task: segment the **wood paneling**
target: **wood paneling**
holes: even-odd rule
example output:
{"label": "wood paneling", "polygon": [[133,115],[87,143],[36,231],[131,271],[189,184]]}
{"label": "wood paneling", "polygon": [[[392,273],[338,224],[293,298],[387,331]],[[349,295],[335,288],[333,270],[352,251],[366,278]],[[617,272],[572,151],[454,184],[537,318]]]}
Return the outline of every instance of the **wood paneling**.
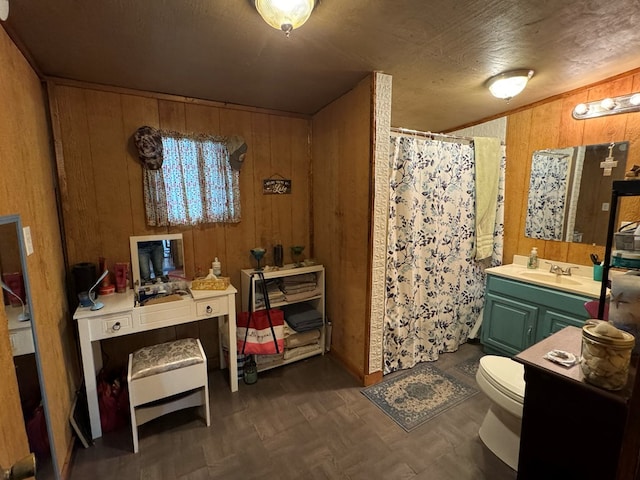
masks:
{"label": "wood paneling", "polygon": [[[537,246],[540,256],[547,259],[589,266],[589,253],[596,252],[603,258],[604,246],[586,244],[536,240],[524,237],[524,224],[526,215],[531,156],[535,150],[546,148],[559,148],[587,144],[594,144],[625,141],[630,141],[627,165],[640,164],[640,113],[630,113],[585,120],[574,120],[570,114],[577,103],[596,100],[631,93],[640,89],[640,73],[631,73],[560,97],[556,97],[547,102],[541,102],[527,109],[522,109],[508,117],[507,130],[507,155],[505,205],[505,238],[504,263],[511,263],[514,254],[527,255],[532,246]],[[621,202],[619,220],[640,220],[640,199],[628,198]]]}
{"label": "wood paneling", "polygon": [[[117,262],[130,262],[129,236],[169,232],[183,234],[186,275],[206,274],[216,256],[222,264],[223,274],[229,276],[236,287],[240,287],[240,269],[252,267],[249,249],[261,245],[268,249],[268,262],[272,263],[271,249],[278,240],[288,250],[295,242],[310,246],[310,146],[310,119],[304,117],[192,101],[178,97],[159,96],[155,98],[147,92],[112,90],[74,83],[69,85],[50,80],[50,95],[55,99],[59,113],[59,173],[67,188],[63,197],[64,227],[68,250],[68,269],[80,261],[97,264],[99,256],[104,256],[110,268]],[[143,125],[189,133],[243,136],[249,148],[240,175],[242,221],[237,224],[219,224],[190,227],[150,228],[145,224],[141,166],[131,139],[136,129]],[[128,353],[142,345],[185,336],[201,337],[212,369],[218,364],[217,329],[215,322],[201,322],[102,343],[110,369],[124,365]],[[292,180],[292,195],[262,195],[262,180],[277,173]],[[307,249],[304,254],[311,257],[313,252]],[[237,308],[242,308],[239,294]]]}
{"label": "wood paneling", "polygon": [[313,167],[313,202],[314,245],[317,259],[326,266],[327,316],[333,322],[332,351],[357,375],[363,379],[367,334],[366,329],[370,295],[368,283],[371,253],[369,248],[370,212],[371,114],[371,78],[369,77],[345,95],[332,103],[314,116],[312,149]]}
{"label": "wood paneling", "polygon": [[[65,270],[56,203],[54,163],[47,118],[47,106],[41,82],[6,34],[4,29],[0,29],[0,58],[4,67],[0,71],[0,107],[3,113],[0,118],[0,215],[19,214],[24,227],[30,225],[34,251],[26,260],[32,307],[32,320],[37,338],[44,382],[43,388],[46,393],[50,410],[50,419],[58,463],[61,468],[73,443],[68,418],[74,391],[79,375],[77,360],[65,291]],[[9,344],[5,315],[0,313],[0,369],[4,383],[0,391],[0,426],[0,464],[7,466],[29,452],[17,391],[16,376]]]}

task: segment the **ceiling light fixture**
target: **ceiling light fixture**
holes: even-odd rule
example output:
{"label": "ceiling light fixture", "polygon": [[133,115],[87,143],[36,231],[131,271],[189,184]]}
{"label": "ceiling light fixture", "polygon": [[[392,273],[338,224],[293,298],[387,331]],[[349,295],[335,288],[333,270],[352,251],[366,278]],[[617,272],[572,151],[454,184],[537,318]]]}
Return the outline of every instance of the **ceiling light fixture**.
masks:
{"label": "ceiling light fixture", "polygon": [[266,23],[276,29],[284,31],[288,38],[291,31],[303,25],[309,18],[315,6],[315,0],[255,0],[255,7]]}
{"label": "ceiling light fixture", "polygon": [[530,69],[522,69],[505,72],[490,78],[486,84],[492,95],[497,98],[509,100],[523,91],[532,75],[533,77],[534,71]]}
{"label": "ceiling light fixture", "polygon": [[572,114],[573,118],[579,120],[599,117],[609,115],[624,113],[636,112],[640,111],[640,93],[634,93],[616,97],[608,97],[603,99],[590,102],[577,104],[574,108]]}

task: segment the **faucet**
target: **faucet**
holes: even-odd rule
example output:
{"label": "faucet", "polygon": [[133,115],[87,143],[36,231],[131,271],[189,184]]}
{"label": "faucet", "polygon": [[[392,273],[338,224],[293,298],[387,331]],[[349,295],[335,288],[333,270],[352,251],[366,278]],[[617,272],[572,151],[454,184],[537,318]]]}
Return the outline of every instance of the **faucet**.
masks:
{"label": "faucet", "polygon": [[565,276],[572,276],[572,271],[571,273],[572,268],[578,268],[580,267],[572,266],[562,267],[562,266],[555,264],[550,264],[551,266],[549,272],[557,275],[558,276],[562,275]]}

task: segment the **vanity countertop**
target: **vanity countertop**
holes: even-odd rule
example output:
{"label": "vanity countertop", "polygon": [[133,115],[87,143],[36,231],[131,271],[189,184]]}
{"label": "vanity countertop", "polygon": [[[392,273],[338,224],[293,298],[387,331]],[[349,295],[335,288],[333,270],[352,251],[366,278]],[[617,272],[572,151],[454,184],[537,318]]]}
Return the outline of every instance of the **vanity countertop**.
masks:
{"label": "vanity countertop", "polygon": [[[485,269],[488,274],[499,276],[523,282],[567,292],[577,294],[596,299],[599,298],[601,289],[601,282],[592,280],[593,270],[592,266],[575,265],[559,262],[553,262],[546,260],[540,259],[540,267],[537,269],[528,269],[526,265],[527,257],[516,255],[514,258],[514,263]],[[557,275],[549,272],[549,266],[545,262],[556,264],[565,267],[570,266],[574,268],[571,276]]]}

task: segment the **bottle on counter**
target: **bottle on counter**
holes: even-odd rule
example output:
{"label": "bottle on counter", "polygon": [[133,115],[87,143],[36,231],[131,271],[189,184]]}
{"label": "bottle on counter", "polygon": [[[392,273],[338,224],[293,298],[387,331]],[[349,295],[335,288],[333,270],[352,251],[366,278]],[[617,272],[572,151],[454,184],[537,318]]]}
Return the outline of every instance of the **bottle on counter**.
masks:
{"label": "bottle on counter", "polygon": [[537,247],[533,247],[530,253],[528,261],[527,268],[532,269],[537,269],[539,265],[539,263],[537,251]]}
{"label": "bottle on counter", "polygon": [[283,265],[283,248],[282,244],[279,243],[274,246],[274,265],[277,267],[282,267]]}

